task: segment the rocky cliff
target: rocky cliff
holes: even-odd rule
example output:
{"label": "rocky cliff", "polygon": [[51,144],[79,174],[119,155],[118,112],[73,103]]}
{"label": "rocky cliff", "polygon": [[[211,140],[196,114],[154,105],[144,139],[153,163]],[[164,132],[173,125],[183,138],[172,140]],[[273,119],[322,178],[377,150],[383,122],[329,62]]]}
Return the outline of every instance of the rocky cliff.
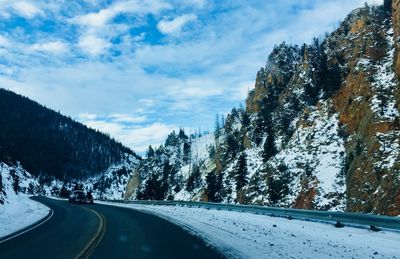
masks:
{"label": "rocky cliff", "polygon": [[[314,39],[311,45],[293,46],[283,43],[276,46],[268,58],[266,66],[258,72],[254,90],[250,92],[246,102],[246,108],[234,108],[225,120],[218,122],[214,134],[203,149],[209,152],[199,160],[183,159],[183,153],[193,151],[184,137],[159,149],[147,159],[142,161],[129,185],[127,198],[183,199],[260,204],[311,209],[358,211],[392,215],[400,215],[400,128],[399,119],[400,91],[398,79],[400,75],[400,0],[387,1],[381,6],[366,6],[351,12],[338,28],[323,39]],[[152,189],[161,191],[153,194]]]}

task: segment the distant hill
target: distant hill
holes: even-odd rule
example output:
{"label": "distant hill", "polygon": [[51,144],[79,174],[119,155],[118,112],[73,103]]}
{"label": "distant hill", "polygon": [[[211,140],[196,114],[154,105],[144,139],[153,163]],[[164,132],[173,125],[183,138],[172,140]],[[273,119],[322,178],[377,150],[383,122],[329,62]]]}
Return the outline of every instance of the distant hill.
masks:
{"label": "distant hill", "polygon": [[24,168],[33,175],[43,178],[57,178],[62,180],[83,179],[94,176],[106,170],[112,165],[124,160],[128,156],[133,156],[140,159],[133,151],[103,133],[89,128],[71,119],[45,107],[27,98],[4,89],[0,89],[0,160],[5,162],[12,163],[19,161]]}

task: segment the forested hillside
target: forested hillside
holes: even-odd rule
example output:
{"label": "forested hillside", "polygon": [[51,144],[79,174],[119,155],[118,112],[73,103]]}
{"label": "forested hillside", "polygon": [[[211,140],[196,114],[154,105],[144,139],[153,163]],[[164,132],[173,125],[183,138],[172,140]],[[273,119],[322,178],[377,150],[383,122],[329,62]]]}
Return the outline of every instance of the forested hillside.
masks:
{"label": "forested hillside", "polygon": [[47,108],[31,100],[4,89],[0,89],[0,160],[13,165],[18,161],[24,169],[36,177],[40,175],[42,179],[53,177],[62,180],[83,179],[97,175],[106,170],[112,165],[126,159],[127,156],[137,156],[133,151],[112,139],[107,135],[89,128],[69,118]]}
{"label": "forested hillside", "polygon": [[143,199],[182,199],[259,204],[310,209],[361,211],[395,215],[400,215],[400,136],[399,107],[400,103],[399,70],[400,0],[387,1],[381,6],[366,6],[352,11],[336,30],[322,38],[315,38],[310,45],[295,46],[284,43],[277,45],[267,59],[266,66],[258,71],[254,89],[249,93],[245,108],[236,108],[224,119],[218,118],[214,135],[208,135],[212,140],[202,145],[202,149],[207,151],[208,155],[203,155],[201,159],[185,161],[185,154],[194,152],[188,139],[179,133],[177,140],[155,150],[149,149],[149,154],[132,177],[126,193],[127,197]]}

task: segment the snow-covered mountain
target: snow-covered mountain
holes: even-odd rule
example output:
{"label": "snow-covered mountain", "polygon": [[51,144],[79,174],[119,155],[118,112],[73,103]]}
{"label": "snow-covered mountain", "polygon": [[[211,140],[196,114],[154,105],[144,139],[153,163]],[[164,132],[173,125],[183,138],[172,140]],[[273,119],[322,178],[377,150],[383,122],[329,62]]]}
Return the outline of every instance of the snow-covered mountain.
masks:
{"label": "snow-covered mountain", "polygon": [[[393,215],[400,215],[400,124],[399,116],[400,94],[399,82],[400,70],[400,1],[385,1],[383,6],[366,6],[352,11],[338,28],[323,39],[315,39],[311,45],[294,46],[284,43],[277,45],[269,56],[265,67],[258,72],[254,90],[250,92],[246,102],[246,108],[236,108],[223,120],[216,123],[215,133],[198,138],[189,138],[182,130],[178,135],[174,132],[169,136],[165,144],[156,150],[149,149],[147,158],[142,161],[129,181],[126,194],[126,198],[149,199],[181,199],[261,204],[310,209],[361,211]],[[201,155],[196,158],[196,150],[202,150]]]}
{"label": "snow-covered mountain", "polygon": [[107,169],[94,176],[82,179],[65,179],[61,180],[54,177],[47,179],[43,186],[43,194],[49,196],[60,196],[66,198],[71,191],[75,188],[77,188],[92,192],[94,199],[122,199],[125,195],[127,183],[132,176],[134,169],[139,165],[139,161],[136,156],[126,155],[126,157],[117,163],[113,164]]}
{"label": "snow-covered mountain", "polygon": [[[27,98],[4,89],[0,89],[0,162],[3,168],[10,168],[1,171],[0,189],[7,190],[7,197],[5,192],[0,196],[3,203],[11,197],[12,193],[8,187],[10,183],[7,179],[13,178],[15,188],[26,194],[37,194],[60,195],[62,190],[63,196],[67,196],[68,190],[74,189],[76,185],[84,185],[86,189],[94,191],[95,196],[111,198],[121,198],[128,180],[141,158],[128,148],[103,133],[87,127],[71,119],[45,107]],[[24,184],[28,181],[36,188],[39,184],[43,187],[36,191],[29,190]]]}
{"label": "snow-covered mountain", "polygon": [[211,150],[215,145],[215,139],[213,134],[208,134],[187,136],[182,128],[178,133],[172,132],[168,137],[165,144],[154,150],[150,145],[146,159],[142,160],[139,165],[135,170],[128,184],[125,196],[126,198],[149,199],[178,199],[182,200],[186,199],[197,200],[202,200],[202,193],[205,187],[205,177],[204,172],[211,170],[216,166],[209,157]]}

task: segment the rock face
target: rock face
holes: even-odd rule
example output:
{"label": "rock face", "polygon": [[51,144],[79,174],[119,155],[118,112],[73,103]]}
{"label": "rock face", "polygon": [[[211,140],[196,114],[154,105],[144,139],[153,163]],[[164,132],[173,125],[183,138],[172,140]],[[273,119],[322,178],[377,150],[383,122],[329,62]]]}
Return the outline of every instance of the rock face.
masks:
{"label": "rock face", "polygon": [[391,215],[400,215],[400,126],[399,121],[400,90],[399,86],[400,66],[399,44],[400,28],[400,0],[386,1],[383,6],[365,6],[350,13],[337,30],[326,36],[324,40],[315,39],[312,45],[294,46],[283,43],[276,46],[268,58],[266,66],[258,72],[254,90],[249,93],[245,108],[233,109],[223,122],[218,122],[213,138],[207,146],[208,155],[203,155],[201,161],[188,160],[176,159],[184,154],[184,139],[174,146],[180,148],[161,147],[156,154],[143,161],[131,185],[129,196],[138,198],[137,193],[142,195],[144,186],[154,185],[165,189],[155,197],[149,191],[145,198],[206,200],[210,201],[260,204],[310,209],[359,211]]}
{"label": "rock face", "polygon": [[[351,211],[370,211],[392,215],[399,214],[399,205],[396,200],[399,194],[399,105],[398,95],[399,85],[395,71],[395,40],[394,28],[390,11],[383,9],[364,8],[353,12],[341,27],[349,23],[351,29],[349,35],[341,35],[336,32],[332,35],[334,40],[340,43],[338,48],[333,49],[333,52],[344,56],[348,71],[343,86],[331,97],[335,108],[339,113],[339,122],[345,127],[346,135],[345,141],[346,157],[347,209]],[[396,20],[393,15],[393,20],[396,25]]]}
{"label": "rock face", "polygon": [[392,19],[394,31],[395,43],[395,48],[396,46],[395,53],[395,69],[397,77],[400,78],[400,52],[399,54],[400,46],[399,38],[400,36],[400,1],[398,0],[394,0],[392,1],[388,1],[387,5],[392,5],[392,10],[391,8],[392,14]]}

